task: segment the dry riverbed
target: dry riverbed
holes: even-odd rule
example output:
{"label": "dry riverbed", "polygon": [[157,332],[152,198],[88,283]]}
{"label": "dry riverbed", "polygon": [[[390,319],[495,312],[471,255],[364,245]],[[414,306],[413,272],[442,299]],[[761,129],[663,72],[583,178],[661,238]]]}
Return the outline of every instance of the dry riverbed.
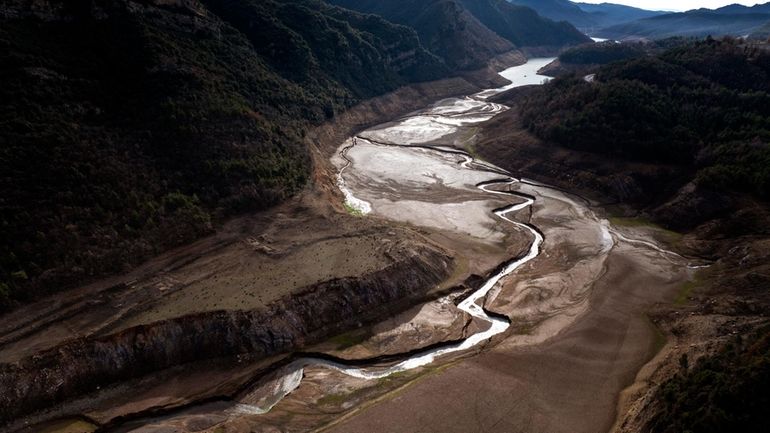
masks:
{"label": "dry riverbed", "polygon": [[[540,254],[495,286],[483,302],[484,308],[511,321],[506,332],[468,351],[445,356],[426,366],[374,380],[355,377],[321,366],[307,365],[296,388],[266,413],[254,412],[275,387],[285,386],[289,373],[281,370],[236,400],[224,421],[216,421],[216,432],[261,431],[308,431],[318,429],[343,432],[456,431],[596,432],[609,430],[616,418],[619,396],[662,345],[662,337],[644,313],[658,303],[671,301],[684,283],[693,277],[687,260],[652,241],[654,232],[642,227],[616,227],[583,199],[542,185],[515,182],[494,187],[534,198],[534,204],[509,216],[538,229],[545,239]],[[452,149],[473,143],[472,125],[506,108],[480,100],[458,99],[439,102],[425,111],[364,132],[342,145],[334,164],[344,168],[344,186],[371,217],[395,221],[419,231],[450,250],[463,255],[463,262],[475,269],[503,262],[506,257],[517,257],[533,239],[529,233],[496,216],[494,211],[517,201],[511,197],[480,192],[478,185],[506,177],[500,170],[469,162],[469,157]],[[407,351],[465,338],[490,327],[455,308],[465,294],[456,293],[437,299],[380,324],[339,336],[313,349],[372,369],[411,356]],[[148,424],[157,429],[188,424],[193,419],[214,419],[224,411],[220,407],[199,412],[185,413]]]}
{"label": "dry riverbed", "polygon": [[[49,432],[87,431],[89,423],[107,424],[106,430],[116,432],[299,432],[321,430],[348,432],[455,431],[597,432],[609,430],[615,420],[620,393],[661,346],[661,337],[644,313],[657,303],[671,301],[693,273],[685,259],[658,246],[647,229],[613,226],[592,203],[547,186],[522,182],[464,152],[473,146],[477,124],[507,109],[486,101],[492,90],[469,97],[448,99],[398,120],[366,130],[342,144],[332,160],[353,217],[329,211],[328,202],[342,197],[306,194],[261,219],[236,222],[218,238],[193,247],[203,255],[178,254],[139,270],[112,297],[93,287],[76,291],[72,305],[42,304],[36,307],[53,313],[59,326],[44,326],[51,316],[20,312],[0,322],[6,342],[0,349],[0,358],[10,362],[75,336],[97,335],[178,316],[184,312],[262,308],[298,288],[325,281],[377,272],[423,247],[453,256],[451,275],[426,293],[424,302],[377,323],[365,325],[304,349],[316,360],[334,360],[348,366],[382,370],[450,342],[459,342],[489,329],[491,325],[457,306],[510,260],[526,256],[539,235],[543,240],[534,253],[478,302],[492,317],[508,321],[505,331],[466,350],[443,354],[430,363],[369,380],[314,361],[298,370],[280,357],[256,360],[245,357],[233,361],[164,373],[153,381],[124,384],[136,398],[120,397],[120,390],[78,403],[85,418],[57,422],[44,427]],[[531,85],[543,59],[506,73]],[[126,422],[118,421],[126,414],[142,414]],[[500,210],[519,205],[507,215]],[[66,314],[87,309],[89,314]]]}

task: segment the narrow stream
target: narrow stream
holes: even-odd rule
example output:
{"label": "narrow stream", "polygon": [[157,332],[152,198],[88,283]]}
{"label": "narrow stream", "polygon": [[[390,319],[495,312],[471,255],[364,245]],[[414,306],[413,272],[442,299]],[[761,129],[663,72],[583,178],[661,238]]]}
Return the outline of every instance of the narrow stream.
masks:
{"label": "narrow stream", "polygon": [[[391,366],[363,367],[317,358],[301,358],[286,366],[280,379],[273,382],[272,389],[258,398],[259,404],[252,405],[240,404],[233,409],[239,413],[262,414],[268,411],[301,384],[304,368],[312,366],[328,368],[356,378],[367,379],[377,379],[431,364],[439,357],[452,353],[466,351],[506,331],[511,324],[507,319],[490,316],[478,303],[505,277],[526,263],[538,256],[544,237],[534,226],[513,220],[508,216],[532,205],[535,199],[523,194],[496,189],[518,183],[518,179],[507,176],[499,179],[477,183],[476,188],[484,195],[502,195],[513,198],[519,198],[518,202],[493,211],[496,217],[518,227],[531,235],[532,241],[526,254],[505,264],[499,271],[486,280],[481,287],[459,303],[458,308],[471,316],[489,324],[488,328],[456,343],[452,343],[414,354]],[[398,143],[378,143],[367,137],[353,137],[350,144],[342,147],[339,154],[344,161],[338,173],[337,184],[344,196],[346,207],[359,213],[366,214],[372,212],[372,204],[356,196],[345,180],[345,172],[352,164],[346,153],[360,143],[388,147],[419,147],[427,151],[463,159],[457,163],[464,170],[482,171],[486,173],[507,174],[504,170],[476,160],[462,150],[440,146],[415,146],[409,131],[417,131],[421,138],[417,142],[424,143],[427,138],[441,138],[455,131],[457,127],[485,121],[506,110],[506,106],[486,101],[490,96],[517,86],[544,83],[549,77],[536,75],[536,71],[553,59],[534,59],[526,64],[503,71],[501,75],[512,80],[512,84],[496,89],[489,89],[468,97],[443,101],[427,110],[401,120],[399,125],[405,127]]]}
{"label": "narrow stream", "polygon": [[[357,379],[375,380],[429,365],[450,354],[459,354],[481,345],[509,329],[511,323],[503,316],[488,312],[481,306],[499,297],[527,295],[516,286],[501,293],[501,281],[540,255],[546,241],[543,231],[548,233],[548,248],[567,243],[576,250],[575,264],[558,271],[558,278],[547,278],[548,272],[525,281],[558,295],[543,298],[543,305],[531,307],[544,317],[566,317],[557,327],[566,326],[579,308],[587,297],[594,277],[603,273],[604,260],[618,241],[636,245],[659,253],[670,261],[687,261],[682,257],[646,240],[629,238],[591,211],[590,204],[578,202],[558,189],[523,179],[517,179],[503,169],[476,159],[461,147],[474,132],[473,125],[490,119],[509,108],[486,100],[491,96],[517,86],[544,83],[548,78],[535,73],[552,59],[533,59],[526,64],[503,71],[501,75],[513,81],[510,85],[461,98],[450,98],[389,123],[366,130],[342,144],[332,161],[338,169],[337,185],[344,196],[346,209],[355,214],[371,214],[396,221],[455,234],[479,244],[507,247],[510,243],[509,235],[526,236],[530,241],[523,255],[506,262],[477,289],[459,303],[457,308],[471,316],[481,325],[482,330],[462,340],[433,345],[423,350],[403,351],[401,355],[389,355],[390,363],[358,361],[349,362],[331,357],[301,357],[280,368],[236,400],[219,400],[199,406],[194,411],[214,413],[218,421],[265,414],[301,385],[307,368],[328,369]],[[116,432],[141,431],[144,427],[186,415],[184,409],[153,419],[143,419],[121,426]],[[539,223],[551,222],[544,230],[513,218],[517,212],[532,209],[538,199]],[[562,281],[572,282],[566,288]],[[555,253],[549,248],[546,255]]]}

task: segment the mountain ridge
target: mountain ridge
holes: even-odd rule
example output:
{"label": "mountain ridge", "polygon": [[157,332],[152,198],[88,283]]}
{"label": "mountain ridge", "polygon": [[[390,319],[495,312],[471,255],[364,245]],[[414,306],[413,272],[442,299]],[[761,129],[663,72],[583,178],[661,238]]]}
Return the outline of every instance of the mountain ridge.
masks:
{"label": "mountain ridge", "polygon": [[581,29],[593,29],[661,14],[657,11],[650,11],[634,7],[609,3],[593,4],[574,2],[567,0],[508,0],[513,4],[529,7],[535,10],[542,16],[558,21],[566,21]]}
{"label": "mountain ridge", "polygon": [[513,43],[518,47],[541,46],[549,46],[560,47],[566,45],[573,45],[580,42],[586,42],[590,40],[570,24],[561,22],[555,22],[541,16],[532,8],[514,5],[504,0],[460,0],[463,5],[486,26],[495,32]]}
{"label": "mountain ridge", "polygon": [[704,9],[699,9],[687,12],[667,14],[634,21],[605,28],[595,32],[600,37],[616,39],[641,38],[664,38],[678,36],[700,37],[729,35],[736,36],[747,36],[770,20],[770,13],[729,13]]}
{"label": "mountain ridge", "polygon": [[444,59],[448,67],[466,70],[478,68],[494,56],[515,49],[514,45],[485,27],[456,1],[431,0],[426,2],[414,2],[406,0],[395,0],[391,2],[383,2],[379,0],[329,0],[332,4],[359,12],[381,16],[387,20],[412,28],[416,31],[425,47],[434,54]]}
{"label": "mountain ridge", "polygon": [[589,39],[568,24],[558,23],[540,17],[533,11],[507,4],[504,0],[430,0],[423,2],[415,2],[408,0],[330,0],[333,4],[365,13],[377,14],[391,21],[412,27],[429,50],[447,60],[448,64],[466,68],[478,66],[493,55],[517,47],[544,45],[557,47],[585,42]]}

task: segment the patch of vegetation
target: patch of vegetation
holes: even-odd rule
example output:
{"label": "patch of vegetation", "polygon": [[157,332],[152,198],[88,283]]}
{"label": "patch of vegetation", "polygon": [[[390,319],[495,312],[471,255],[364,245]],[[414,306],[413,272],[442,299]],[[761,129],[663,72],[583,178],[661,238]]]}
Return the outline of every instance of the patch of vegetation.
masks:
{"label": "patch of vegetation", "polygon": [[674,304],[680,306],[685,304],[688,300],[697,284],[695,281],[688,281],[683,283],[674,301]]}
{"label": "patch of vegetation", "polygon": [[691,280],[684,282],[680,288],[674,301],[674,305],[681,306],[688,302],[689,299],[692,295],[695,290],[703,286],[705,278],[703,276],[704,270],[699,270]]}
{"label": "patch of vegetation", "polygon": [[535,324],[525,321],[517,321],[516,323],[512,323],[513,334],[518,335],[531,335],[535,328]]}
{"label": "patch of vegetation", "polygon": [[612,225],[628,227],[649,227],[657,229],[666,230],[662,228],[662,227],[646,218],[640,217],[609,217],[608,219]]}
{"label": "patch of vegetation", "polygon": [[[410,378],[418,375],[421,373],[415,373],[407,370],[407,371],[396,372],[388,376],[378,379],[376,386],[379,388],[384,388],[392,386],[394,383],[409,379]],[[431,371],[431,367],[427,367],[425,371]]]}
{"label": "patch of vegetation", "polygon": [[39,433],[90,433],[96,431],[97,426],[83,420],[75,419],[65,420],[57,421],[47,425],[40,430]]}
{"label": "patch of vegetation", "polygon": [[347,402],[352,401],[366,397],[374,390],[383,390],[394,386],[394,385],[411,376],[411,372],[397,372],[388,376],[378,379],[374,385],[356,389],[349,393],[338,393],[325,395],[316,402],[322,406],[331,406],[338,407]]}
{"label": "patch of vegetation", "polygon": [[640,228],[648,228],[653,230],[657,237],[660,237],[662,241],[669,245],[676,245],[683,238],[683,234],[666,228],[644,217],[609,217],[608,219],[611,224],[619,227]]}
{"label": "patch of vegetation", "polygon": [[359,209],[345,202],[343,205],[348,213],[353,216],[360,217],[362,217],[366,215]]}
{"label": "patch of vegetation", "polygon": [[657,354],[665,345],[667,341],[666,336],[660,327],[654,323],[650,316],[645,316],[647,320],[648,324],[654,333],[654,340],[652,344],[653,352]]}
{"label": "patch of vegetation", "polygon": [[347,401],[351,399],[354,393],[345,394],[341,393],[334,394],[327,394],[316,401],[319,406],[332,406],[336,407],[340,406]]}
{"label": "patch of vegetation", "polygon": [[367,333],[356,330],[349,332],[343,333],[331,338],[329,341],[336,345],[336,350],[343,350],[348,348],[362,343],[368,339],[369,335]]}
{"label": "patch of vegetation", "polygon": [[767,391],[770,387],[770,327],[766,326],[746,336],[738,335],[717,354],[701,359],[691,368],[687,357],[680,360],[681,371],[658,388],[658,397],[662,405],[647,427],[654,433],[668,433],[681,432],[704,433],[739,432],[755,433],[764,432],[770,424],[770,395]]}

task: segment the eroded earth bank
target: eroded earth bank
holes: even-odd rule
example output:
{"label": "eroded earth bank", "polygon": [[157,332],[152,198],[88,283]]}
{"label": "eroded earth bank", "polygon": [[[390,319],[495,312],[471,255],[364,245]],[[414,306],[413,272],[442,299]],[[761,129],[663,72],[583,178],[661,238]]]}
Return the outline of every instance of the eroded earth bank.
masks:
{"label": "eroded earth bank", "polygon": [[[17,392],[3,397],[3,421],[13,421],[8,430],[63,432],[86,431],[188,432],[297,431],[458,431],[596,432],[610,430],[616,418],[619,396],[664,342],[645,314],[655,304],[672,300],[699,264],[666,249],[663,233],[649,227],[616,227],[591,201],[550,186],[528,181],[473,156],[480,125],[509,108],[488,98],[513,86],[541,83],[544,78],[535,74],[549,59],[535,59],[501,73],[514,84],[485,92],[464,81],[444,81],[444,91],[413,89],[370,106],[367,117],[349,119],[351,137],[342,141],[339,130],[317,130],[315,186],[307,194],[269,214],[233,222],[227,232],[160,259],[111,284],[81,288],[65,298],[47,300],[3,318],[2,387]],[[461,94],[377,126],[390,103],[424,103],[451,94]],[[322,144],[340,137],[332,151]]]}

